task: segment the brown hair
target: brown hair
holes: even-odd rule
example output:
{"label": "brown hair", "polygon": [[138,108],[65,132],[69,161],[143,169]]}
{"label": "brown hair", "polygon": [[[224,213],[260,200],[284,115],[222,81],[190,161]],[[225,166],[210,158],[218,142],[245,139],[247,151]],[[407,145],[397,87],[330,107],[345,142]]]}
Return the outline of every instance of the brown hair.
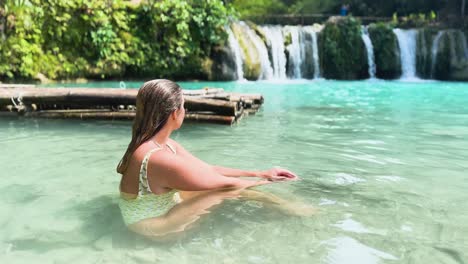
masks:
{"label": "brown hair", "polygon": [[173,81],[162,79],[156,79],[144,83],[139,90],[136,99],[136,114],[133,125],[132,132],[132,138],[124,155],[117,167],[117,172],[123,174],[126,170],[128,166],[130,158],[133,153],[140,145],[148,140],[160,131],[166,123],[171,113],[175,110],[179,109],[182,105],[183,95],[181,87]]}

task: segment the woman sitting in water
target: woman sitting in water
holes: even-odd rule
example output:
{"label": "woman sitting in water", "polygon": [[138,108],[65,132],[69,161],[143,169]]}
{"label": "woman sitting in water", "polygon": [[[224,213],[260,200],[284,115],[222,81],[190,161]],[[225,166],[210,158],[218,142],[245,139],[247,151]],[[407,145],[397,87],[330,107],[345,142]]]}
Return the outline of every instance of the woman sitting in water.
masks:
{"label": "woman sitting in water", "polygon": [[[136,114],[134,122],[131,141],[124,155],[117,168],[118,173],[122,174],[120,185],[121,198],[119,203],[125,224],[133,231],[151,237],[157,237],[184,230],[189,224],[193,222],[210,207],[221,202],[225,198],[242,196],[247,188],[267,184],[272,182],[296,179],[296,175],[285,169],[275,168],[261,172],[247,171],[210,165],[202,161],[191,154],[175,141],[170,138],[171,133],[182,125],[185,113],[183,93],[179,85],[169,80],[160,79],[147,82],[140,88],[136,100]],[[274,200],[271,196],[254,194],[255,199]],[[241,176],[248,176],[261,178],[255,181],[235,178]]]}

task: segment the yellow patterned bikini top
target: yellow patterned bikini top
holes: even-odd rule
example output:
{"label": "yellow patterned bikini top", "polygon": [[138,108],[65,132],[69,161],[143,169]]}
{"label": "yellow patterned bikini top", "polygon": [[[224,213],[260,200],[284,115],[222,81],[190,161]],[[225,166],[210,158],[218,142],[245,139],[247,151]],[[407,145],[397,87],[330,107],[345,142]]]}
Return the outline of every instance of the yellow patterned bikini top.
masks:
{"label": "yellow patterned bikini top", "polygon": [[[151,155],[158,150],[162,150],[161,145],[156,148],[151,150],[145,155],[140,168],[139,177],[139,191],[136,197],[133,195],[127,193],[121,192],[119,201],[119,205],[125,225],[130,225],[144,219],[156,217],[163,215],[175,205],[181,201],[179,194],[176,190],[172,190],[166,193],[156,195],[152,192],[148,182],[147,172],[148,162]],[[167,144],[170,150],[176,155],[175,149],[171,145]]]}

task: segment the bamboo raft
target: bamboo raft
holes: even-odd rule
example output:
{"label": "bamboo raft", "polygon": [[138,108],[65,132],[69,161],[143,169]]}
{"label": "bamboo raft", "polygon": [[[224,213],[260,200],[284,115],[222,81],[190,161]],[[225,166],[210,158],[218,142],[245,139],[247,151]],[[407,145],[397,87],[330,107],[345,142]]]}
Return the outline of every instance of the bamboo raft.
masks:
{"label": "bamboo raft", "polygon": [[[138,89],[90,88],[42,88],[31,85],[0,85],[0,115],[21,115],[27,117],[62,118],[89,119],[128,120],[132,120],[135,116],[135,103]],[[221,88],[207,88],[197,90],[183,90],[186,112],[185,120],[233,125],[244,116],[256,113],[264,102],[263,96],[259,94],[244,94],[228,92]]]}

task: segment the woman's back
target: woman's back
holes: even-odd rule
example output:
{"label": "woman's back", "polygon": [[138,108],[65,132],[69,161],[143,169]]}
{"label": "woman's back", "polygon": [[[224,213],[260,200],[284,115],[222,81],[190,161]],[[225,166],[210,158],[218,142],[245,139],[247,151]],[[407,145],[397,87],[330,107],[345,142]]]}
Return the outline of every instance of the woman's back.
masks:
{"label": "woman's back", "polygon": [[[124,221],[128,226],[141,220],[160,216],[165,214],[175,205],[181,201],[180,196],[177,191],[161,187],[154,183],[154,179],[151,180],[151,186],[149,179],[154,177],[149,177],[147,173],[149,160],[151,156],[164,151],[163,147],[157,145],[152,148],[147,146],[151,144],[142,144],[133,154],[126,172],[122,177],[120,189],[121,193],[121,198],[119,204]],[[169,147],[174,155],[176,149]]]}
{"label": "woman's back", "polygon": [[[143,191],[147,192],[151,192],[155,194],[162,194],[172,190],[158,184],[157,177],[164,177],[164,175],[159,175],[153,172],[148,176],[148,171],[149,163],[151,163],[150,159],[156,159],[160,156],[165,155],[176,155],[176,149],[169,143],[167,143],[167,148],[170,152],[170,153],[160,145],[152,141],[148,141],[138,147],[132,155],[129,162],[128,168],[122,176],[120,187],[120,191],[125,195],[134,197]],[[142,184],[145,190],[141,190],[141,186]],[[148,185],[150,190],[146,191],[147,187]]]}

